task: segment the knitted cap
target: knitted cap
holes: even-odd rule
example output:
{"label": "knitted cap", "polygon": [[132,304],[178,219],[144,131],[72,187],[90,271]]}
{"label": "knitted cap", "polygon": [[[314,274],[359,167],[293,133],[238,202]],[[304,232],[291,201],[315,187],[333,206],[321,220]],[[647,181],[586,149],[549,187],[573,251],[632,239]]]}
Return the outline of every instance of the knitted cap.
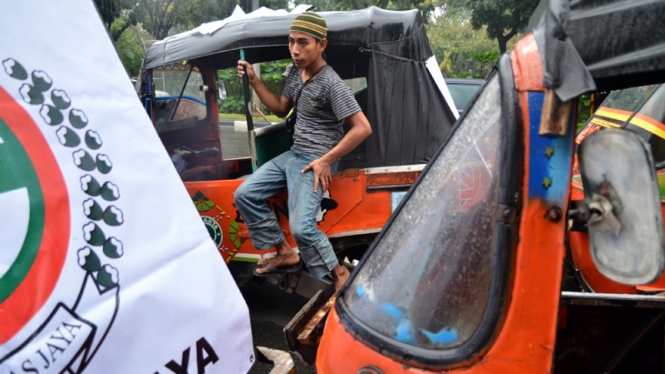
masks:
{"label": "knitted cap", "polygon": [[327,24],[323,17],[316,13],[310,12],[304,12],[297,16],[290,27],[290,31],[301,32],[312,36],[317,39],[323,39],[327,37]]}

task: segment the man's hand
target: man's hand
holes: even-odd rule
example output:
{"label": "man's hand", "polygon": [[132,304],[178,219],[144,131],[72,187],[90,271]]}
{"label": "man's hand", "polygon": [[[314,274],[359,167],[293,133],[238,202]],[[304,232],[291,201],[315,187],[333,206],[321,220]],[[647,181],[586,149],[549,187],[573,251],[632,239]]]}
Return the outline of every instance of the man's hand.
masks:
{"label": "man's hand", "polygon": [[241,79],[245,74],[244,67],[246,68],[247,72],[248,79],[250,84],[253,84],[257,78],[256,74],[251,64],[245,61],[238,60],[238,65],[237,67],[238,71],[238,75]]}
{"label": "man's hand", "polygon": [[331,163],[327,161],[323,158],[319,158],[310,163],[306,168],[302,170],[302,173],[305,173],[311,169],[314,173],[314,192],[317,192],[319,184],[321,185],[323,194],[327,191],[330,184],[332,180],[331,171]]}

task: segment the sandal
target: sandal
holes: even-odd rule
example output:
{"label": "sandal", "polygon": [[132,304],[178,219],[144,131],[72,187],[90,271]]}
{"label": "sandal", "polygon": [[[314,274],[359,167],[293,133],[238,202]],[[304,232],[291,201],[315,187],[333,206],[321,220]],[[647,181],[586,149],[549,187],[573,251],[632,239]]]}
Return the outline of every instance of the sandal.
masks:
{"label": "sandal", "polygon": [[[256,267],[253,271],[253,275],[259,277],[267,277],[276,275],[281,274],[288,274],[295,273],[301,270],[302,266],[302,259],[300,259],[298,263],[294,265],[283,266],[275,268],[270,265],[270,261],[264,265],[260,265]],[[257,273],[256,270],[264,267],[271,271],[270,272],[262,273]]]}

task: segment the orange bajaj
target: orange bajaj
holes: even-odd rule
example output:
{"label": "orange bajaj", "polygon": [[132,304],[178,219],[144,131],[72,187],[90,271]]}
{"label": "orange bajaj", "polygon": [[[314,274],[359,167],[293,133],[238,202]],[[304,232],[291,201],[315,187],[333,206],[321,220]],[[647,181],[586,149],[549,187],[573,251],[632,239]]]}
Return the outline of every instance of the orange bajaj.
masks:
{"label": "orange bajaj", "polygon": [[[292,146],[283,121],[275,121],[264,109],[244,106],[252,100],[248,95],[243,96],[242,82],[237,76],[237,62],[242,58],[259,65],[263,80],[269,89],[279,97],[285,81],[283,75],[290,61],[288,45],[289,28],[297,13],[264,10],[246,15],[239,11],[226,20],[216,21],[154,43],[147,49],[140,84],[140,96],[160,138],[173,160],[200,216],[237,282],[241,284],[252,278],[252,270],[265,252],[254,250],[242,217],[237,211],[233,197],[238,186],[256,169]],[[351,88],[361,108],[371,124],[373,135],[340,161],[339,169],[323,199],[317,218],[317,227],[328,236],[341,263],[352,268],[354,260],[359,260],[452,128],[457,112],[430,47],[420,14],[417,10],[398,12],[371,8],[352,12],[321,12],[328,25],[327,62]],[[309,298],[332,283],[327,278],[317,281],[304,271],[268,278],[288,292],[294,292]],[[288,195],[284,192],[266,201],[275,214],[287,240],[292,246],[296,245],[290,233]],[[271,123],[254,125],[254,118],[264,115]],[[246,118],[226,119],[220,124],[220,116],[231,117],[235,113],[243,113]]]}
{"label": "orange bajaj", "polygon": [[[508,53],[502,56],[493,72],[363,258],[332,306],[317,352],[316,367],[321,374],[344,373],[606,373],[661,372],[664,363],[665,297],[639,289],[660,279],[665,265],[663,218],[657,172],[661,149],[656,142],[663,117],[637,110],[644,94],[635,107],[619,109],[606,106],[598,111],[596,119],[608,123],[601,131],[590,131],[576,149],[577,98],[582,94],[650,85],[665,81],[665,57],[658,48],[665,42],[665,1],[628,2],[543,0],[532,17],[527,35]],[[636,292],[595,293],[583,288],[562,288],[568,242],[568,232],[571,227],[584,227],[589,243],[582,248],[599,274]],[[576,151],[583,194],[570,205],[574,159]],[[664,108],[662,100],[653,107]]]}

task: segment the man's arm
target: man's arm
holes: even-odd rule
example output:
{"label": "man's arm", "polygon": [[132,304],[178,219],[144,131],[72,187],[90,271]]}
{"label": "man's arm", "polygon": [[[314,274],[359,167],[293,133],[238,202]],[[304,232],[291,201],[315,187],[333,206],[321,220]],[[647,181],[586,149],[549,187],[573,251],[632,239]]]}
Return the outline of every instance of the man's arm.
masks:
{"label": "man's arm", "polygon": [[260,99],[267,108],[273,113],[281,118],[285,118],[293,107],[293,102],[282,96],[278,98],[276,95],[269,91],[265,85],[256,75],[252,65],[247,62],[238,61],[238,75],[242,78],[244,74],[243,66],[246,67],[249,83],[254,89]]}
{"label": "man's arm", "polygon": [[315,178],[314,191],[316,192],[320,183],[324,193],[328,190],[328,187],[332,179],[331,172],[331,163],[347,154],[357,147],[361,142],[371,135],[372,131],[371,127],[364,113],[360,111],[346,118],[346,122],[352,127],[349,131],[337,145],[330,151],[320,158],[315,160],[302,170],[302,174],[313,169]]}

